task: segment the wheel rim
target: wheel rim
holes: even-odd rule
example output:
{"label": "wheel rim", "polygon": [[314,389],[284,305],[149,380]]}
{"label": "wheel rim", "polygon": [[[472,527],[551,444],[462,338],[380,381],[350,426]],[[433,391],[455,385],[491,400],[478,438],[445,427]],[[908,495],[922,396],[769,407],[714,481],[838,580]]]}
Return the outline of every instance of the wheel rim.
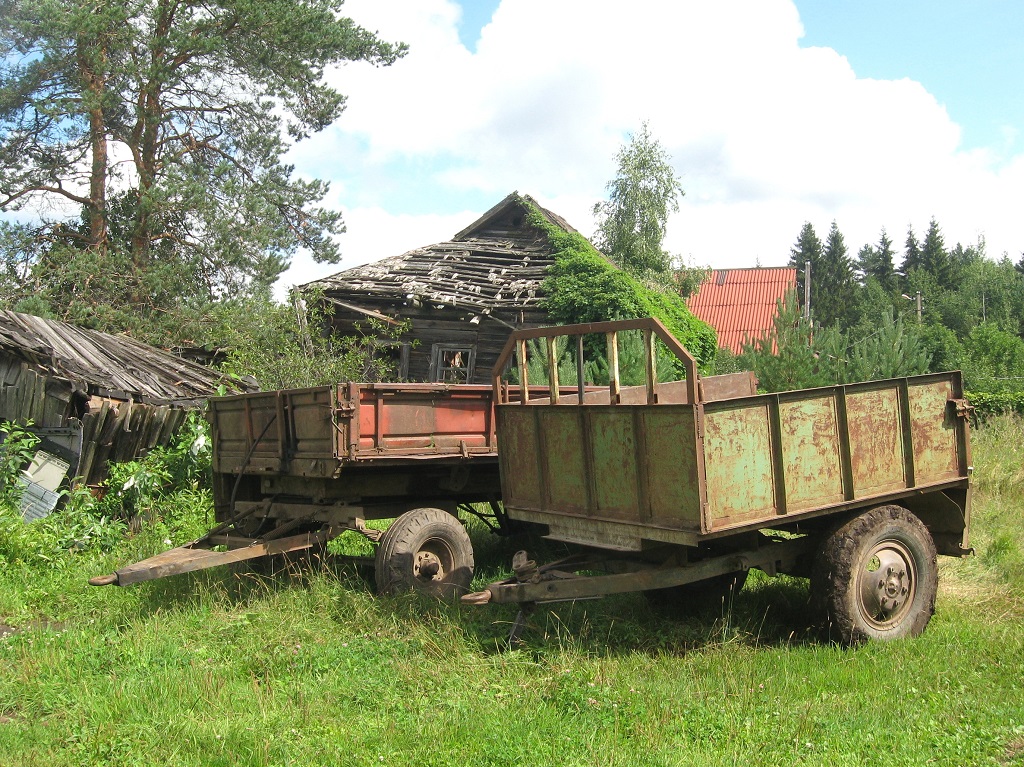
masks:
{"label": "wheel rim", "polygon": [[918,576],[914,557],[906,545],[897,540],[883,540],[874,545],[867,553],[860,573],[859,606],[865,621],[875,629],[886,630],[897,626],[909,613],[913,604]]}
{"label": "wheel rim", "polygon": [[432,538],[425,541],[413,557],[413,575],[416,580],[425,581],[443,581],[447,575],[453,571],[455,555],[451,548],[442,540],[437,538]]}

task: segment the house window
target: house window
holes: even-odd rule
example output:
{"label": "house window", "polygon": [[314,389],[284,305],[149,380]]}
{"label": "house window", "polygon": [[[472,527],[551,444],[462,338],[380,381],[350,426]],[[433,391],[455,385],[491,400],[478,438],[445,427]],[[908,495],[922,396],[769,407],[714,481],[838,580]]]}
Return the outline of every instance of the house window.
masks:
{"label": "house window", "polygon": [[434,382],[455,383],[469,383],[472,379],[474,369],[476,348],[472,345],[448,344],[433,344],[430,371],[430,380]]}

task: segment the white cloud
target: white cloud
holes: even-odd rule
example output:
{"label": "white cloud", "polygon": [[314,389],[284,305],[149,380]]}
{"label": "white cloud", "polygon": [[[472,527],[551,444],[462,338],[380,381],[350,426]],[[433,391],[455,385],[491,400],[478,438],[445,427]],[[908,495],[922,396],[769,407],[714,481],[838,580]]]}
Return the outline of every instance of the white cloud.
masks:
{"label": "white cloud", "polygon": [[[336,125],[295,153],[300,170],[334,179],[334,195],[348,212],[347,252],[361,261],[371,252],[378,258],[449,237],[514,189],[533,195],[588,235],[592,228],[591,207],[614,172],[614,155],[625,139],[644,120],[673,157],[687,194],[669,229],[668,248],[715,267],[783,264],[803,223],[810,220],[822,237],[835,219],[852,252],[877,238],[882,226],[900,246],[910,224],[921,234],[935,215],[949,243],[972,243],[984,232],[992,257],[1007,249],[1014,258],[1024,246],[1024,220],[1013,208],[1024,182],[1024,156],[1007,157],[1008,143],[985,152],[960,149],[960,130],[937,100],[916,81],[860,79],[839,50],[799,47],[803,32],[795,6],[788,0],[677,1],[503,0],[473,53],[458,42],[458,6],[446,0],[349,0],[343,9],[364,26],[412,45],[408,57],[386,69],[351,64],[335,73],[337,86],[350,96],[349,108]],[[294,283],[307,280],[299,263],[287,277]],[[394,234],[397,247],[382,252],[383,243]]]}

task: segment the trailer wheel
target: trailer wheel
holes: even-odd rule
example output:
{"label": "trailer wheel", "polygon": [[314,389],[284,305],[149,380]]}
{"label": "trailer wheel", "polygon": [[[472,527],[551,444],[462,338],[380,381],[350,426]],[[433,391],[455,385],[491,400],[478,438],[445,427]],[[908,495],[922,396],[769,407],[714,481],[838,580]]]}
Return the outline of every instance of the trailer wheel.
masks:
{"label": "trailer wheel", "polygon": [[408,512],[399,517],[386,531],[377,550],[375,561],[375,577],[378,593],[389,594],[414,589],[430,593],[440,598],[455,598],[468,591],[473,576],[474,562],[472,545],[468,535],[457,517],[442,510],[433,508],[420,508]]}
{"label": "trailer wheel", "polygon": [[929,531],[915,515],[900,506],[883,506],[864,513],[841,526],[825,539],[814,566],[811,585],[813,603],[826,622],[829,632],[847,646],[870,639],[884,640],[917,636],[923,632],[934,612],[937,584],[936,549]]}

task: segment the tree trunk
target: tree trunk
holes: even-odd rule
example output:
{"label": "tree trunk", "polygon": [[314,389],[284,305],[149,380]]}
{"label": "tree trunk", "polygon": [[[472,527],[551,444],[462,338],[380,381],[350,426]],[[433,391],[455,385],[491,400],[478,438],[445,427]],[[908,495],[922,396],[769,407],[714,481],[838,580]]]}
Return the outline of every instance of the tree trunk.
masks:
{"label": "tree trunk", "polygon": [[89,248],[102,254],[106,253],[108,245],[107,192],[108,146],[106,118],[104,107],[107,80],[106,75],[107,52],[105,47],[100,41],[78,39],[78,56],[79,74],[85,87],[90,127],[91,156],[89,201],[88,206]]}

